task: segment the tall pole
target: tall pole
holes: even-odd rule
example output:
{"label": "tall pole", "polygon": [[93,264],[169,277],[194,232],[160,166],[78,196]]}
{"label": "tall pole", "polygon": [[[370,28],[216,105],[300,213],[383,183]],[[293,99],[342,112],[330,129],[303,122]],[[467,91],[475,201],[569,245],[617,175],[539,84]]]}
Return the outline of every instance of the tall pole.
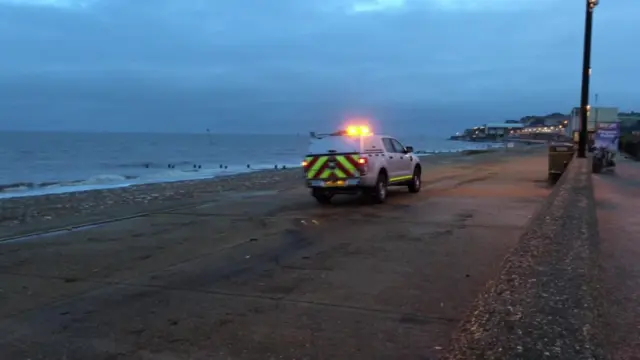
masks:
{"label": "tall pole", "polygon": [[593,11],[599,0],[586,0],[585,23],[583,57],[582,82],[581,96],[580,117],[580,128],[578,152],[577,156],[584,159],[586,156],[587,141],[588,137],[588,108],[589,94],[590,66],[592,32],[593,16]]}
{"label": "tall pole", "polygon": [[595,98],[594,102],[595,114],[595,120],[594,118],[595,128],[597,132],[598,127],[599,113],[597,105],[598,103],[598,94],[596,93],[594,98]]}

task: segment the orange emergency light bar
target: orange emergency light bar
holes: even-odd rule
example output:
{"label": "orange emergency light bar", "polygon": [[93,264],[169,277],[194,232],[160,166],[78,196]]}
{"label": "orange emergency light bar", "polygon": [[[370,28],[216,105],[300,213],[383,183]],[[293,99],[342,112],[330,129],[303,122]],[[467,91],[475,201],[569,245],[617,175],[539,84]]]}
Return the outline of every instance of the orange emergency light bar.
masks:
{"label": "orange emergency light bar", "polygon": [[370,135],[372,134],[368,126],[355,126],[351,125],[353,126],[348,126],[346,131],[347,135],[352,136],[365,136]]}

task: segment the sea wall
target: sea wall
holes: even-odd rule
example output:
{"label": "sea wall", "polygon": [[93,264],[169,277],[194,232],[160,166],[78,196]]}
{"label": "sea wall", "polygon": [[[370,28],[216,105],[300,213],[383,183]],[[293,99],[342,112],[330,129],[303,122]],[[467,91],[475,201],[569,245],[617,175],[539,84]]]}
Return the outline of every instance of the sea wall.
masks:
{"label": "sea wall", "polygon": [[602,314],[600,287],[600,273],[598,264],[599,242],[594,196],[588,159],[575,158],[572,162],[513,250],[503,262],[501,272],[479,297],[456,333],[446,358],[452,359],[604,359],[603,341],[599,332]]}
{"label": "sea wall", "polygon": [[640,160],[640,136],[626,136],[621,139],[619,143],[620,147],[620,151],[626,154],[635,160]]}

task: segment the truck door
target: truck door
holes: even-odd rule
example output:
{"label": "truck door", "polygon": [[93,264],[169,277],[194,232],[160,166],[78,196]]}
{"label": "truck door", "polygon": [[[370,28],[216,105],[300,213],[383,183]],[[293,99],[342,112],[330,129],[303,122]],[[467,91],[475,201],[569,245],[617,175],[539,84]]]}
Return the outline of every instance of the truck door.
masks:
{"label": "truck door", "polygon": [[399,176],[400,166],[400,154],[398,154],[394,146],[391,138],[382,138],[383,145],[385,149],[386,162],[387,166],[387,170],[389,174],[389,180],[393,179]]}
{"label": "truck door", "polygon": [[398,157],[398,170],[397,168],[398,173],[396,176],[400,177],[401,176],[413,176],[413,163],[412,158],[414,155],[406,153],[406,148],[396,139],[390,139],[394,147],[396,153]]}

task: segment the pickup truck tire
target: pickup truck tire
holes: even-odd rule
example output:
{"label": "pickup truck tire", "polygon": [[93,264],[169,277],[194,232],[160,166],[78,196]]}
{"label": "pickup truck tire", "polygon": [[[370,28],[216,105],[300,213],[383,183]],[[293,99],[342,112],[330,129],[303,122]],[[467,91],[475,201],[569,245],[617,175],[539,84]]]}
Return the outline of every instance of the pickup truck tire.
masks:
{"label": "pickup truck tire", "polygon": [[380,204],[385,202],[387,196],[388,190],[388,181],[386,173],[382,172],[378,175],[375,187],[372,190],[371,196],[372,200],[375,204]]}
{"label": "pickup truck tire", "polygon": [[413,193],[417,193],[420,191],[421,187],[421,171],[419,167],[416,167],[414,170],[411,181],[408,185],[408,188],[409,192]]}
{"label": "pickup truck tire", "polygon": [[316,200],[318,203],[323,204],[330,204],[333,194],[330,193],[322,189],[313,189],[312,191],[312,195]]}

